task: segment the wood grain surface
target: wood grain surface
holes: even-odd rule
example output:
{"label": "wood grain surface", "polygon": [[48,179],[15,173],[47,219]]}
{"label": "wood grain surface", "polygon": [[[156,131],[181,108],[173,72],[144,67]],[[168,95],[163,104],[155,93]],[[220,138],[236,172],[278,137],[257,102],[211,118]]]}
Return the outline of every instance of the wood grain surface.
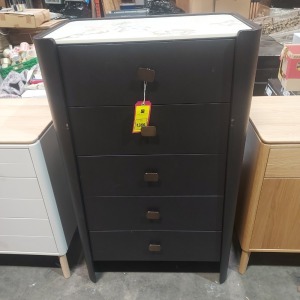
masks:
{"label": "wood grain surface", "polygon": [[300,178],[296,179],[265,179],[263,185],[256,216],[256,220],[251,241],[250,250],[252,249],[300,249],[300,196]]}
{"label": "wood grain surface", "polygon": [[30,99],[11,98],[13,99],[0,99],[0,144],[30,144],[34,142],[39,138],[52,122],[52,118],[48,104],[47,99],[44,98]]}
{"label": "wood grain surface", "polygon": [[105,14],[109,13],[111,11],[115,10],[119,10],[120,8],[120,6],[121,0],[102,0],[104,13]]}
{"label": "wood grain surface", "polygon": [[300,96],[291,97],[253,97],[243,163],[243,167],[236,218],[236,228],[242,250],[239,271],[242,275],[246,270],[251,252],[285,252],[300,253],[300,247],[300,130]]}
{"label": "wood grain surface", "polygon": [[300,143],[300,96],[278,96],[274,97],[253,97],[252,102],[250,115],[251,121],[263,142],[268,144],[281,143]]}
{"label": "wood grain surface", "polygon": [[263,181],[269,153],[269,147],[266,145],[260,142],[253,127],[249,124],[247,132],[247,137],[243,162],[243,167],[237,206],[236,221],[236,229],[242,249],[245,251],[249,250],[253,227],[255,222],[256,213]]}
{"label": "wood grain surface", "polygon": [[290,148],[288,146],[284,149],[271,149],[265,175],[267,177],[285,177],[283,178],[292,177],[300,177],[300,144],[298,148]]}

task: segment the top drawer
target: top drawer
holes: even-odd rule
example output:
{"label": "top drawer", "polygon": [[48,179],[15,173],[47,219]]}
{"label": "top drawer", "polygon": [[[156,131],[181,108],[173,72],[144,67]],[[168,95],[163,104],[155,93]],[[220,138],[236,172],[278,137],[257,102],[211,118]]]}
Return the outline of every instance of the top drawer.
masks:
{"label": "top drawer", "polygon": [[36,177],[35,171],[33,165],[30,154],[28,149],[9,149],[0,149],[0,177],[26,177],[24,178]]}
{"label": "top drawer", "polygon": [[282,178],[293,177],[300,178],[300,147],[298,148],[293,148],[271,149],[270,152],[267,166],[265,174],[265,177],[284,177]]}
{"label": "top drawer", "polygon": [[149,68],[155,71],[154,82],[148,84],[146,96],[154,104],[214,102],[230,102],[234,45],[234,39],[208,40],[199,40],[158,42],[144,43],[102,44],[62,46],[58,48],[67,102],[67,106],[132,105],[143,98],[143,82],[137,78],[137,72],[139,68]]}

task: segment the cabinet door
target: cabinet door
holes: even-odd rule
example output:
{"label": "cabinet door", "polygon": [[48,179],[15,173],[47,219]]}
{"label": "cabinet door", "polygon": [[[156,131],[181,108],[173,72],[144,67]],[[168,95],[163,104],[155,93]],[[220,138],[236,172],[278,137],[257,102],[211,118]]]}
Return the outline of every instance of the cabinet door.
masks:
{"label": "cabinet door", "polygon": [[251,250],[261,249],[276,250],[282,249],[287,251],[300,250],[300,178],[296,179],[265,179],[263,183],[262,189],[257,212],[256,219],[252,236],[251,247],[250,245]]}

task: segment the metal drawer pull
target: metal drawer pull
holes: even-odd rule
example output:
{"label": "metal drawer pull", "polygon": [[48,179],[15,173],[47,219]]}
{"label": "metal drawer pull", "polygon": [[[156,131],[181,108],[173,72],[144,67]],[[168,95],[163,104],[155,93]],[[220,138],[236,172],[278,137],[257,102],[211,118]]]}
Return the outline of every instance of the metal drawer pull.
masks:
{"label": "metal drawer pull", "polygon": [[161,252],[161,245],[157,244],[149,244],[148,250],[151,252]]}
{"label": "metal drawer pull", "polygon": [[155,71],[148,68],[139,68],[137,72],[137,76],[139,80],[146,82],[153,82],[155,77]]}
{"label": "metal drawer pull", "polygon": [[144,176],[144,181],[147,182],[158,182],[159,178],[159,177],[158,173],[145,173]]}
{"label": "metal drawer pull", "polygon": [[156,136],[156,127],[154,126],[145,126],[141,128],[141,136],[148,137],[152,137]]}
{"label": "metal drawer pull", "polygon": [[147,211],[146,216],[147,219],[150,220],[159,220],[160,218],[160,212],[158,211]]}

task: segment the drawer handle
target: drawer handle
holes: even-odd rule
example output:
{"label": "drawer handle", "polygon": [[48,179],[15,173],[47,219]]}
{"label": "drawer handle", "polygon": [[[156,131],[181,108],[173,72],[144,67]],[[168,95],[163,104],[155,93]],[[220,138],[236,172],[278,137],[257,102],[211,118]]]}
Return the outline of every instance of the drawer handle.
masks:
{"label": "drawer handle", "polygon": [[137,76],[139,80],[146,82],[150,82],[150,83],[154,81],[155,75],[155,71],[151,69],[147,68],[139,68],[137,72]]}
{"label": "drawer handle", "polygon": [[158,173],[149,173],[147,171],[144,175],[144,181],[147,182],[157,182],[159,181],[159,177]]}
{"label": "drawer handle", "polygon": [[158,211],[147,211],[146,216],[147,219],[150,220],[160,220],[160,212]]}
{"label": "drawer handle", "polygon": [[159,244],[149,244],[148,250],[151,252],[157,252],[155,253],[160,252],[161,252],[161,245]]}
{"label": "drawer handle", "polygon": [[141,136],[146,137],[152,137],[156,136],[156,127],[154,126],[145,126],[141,128]]}

